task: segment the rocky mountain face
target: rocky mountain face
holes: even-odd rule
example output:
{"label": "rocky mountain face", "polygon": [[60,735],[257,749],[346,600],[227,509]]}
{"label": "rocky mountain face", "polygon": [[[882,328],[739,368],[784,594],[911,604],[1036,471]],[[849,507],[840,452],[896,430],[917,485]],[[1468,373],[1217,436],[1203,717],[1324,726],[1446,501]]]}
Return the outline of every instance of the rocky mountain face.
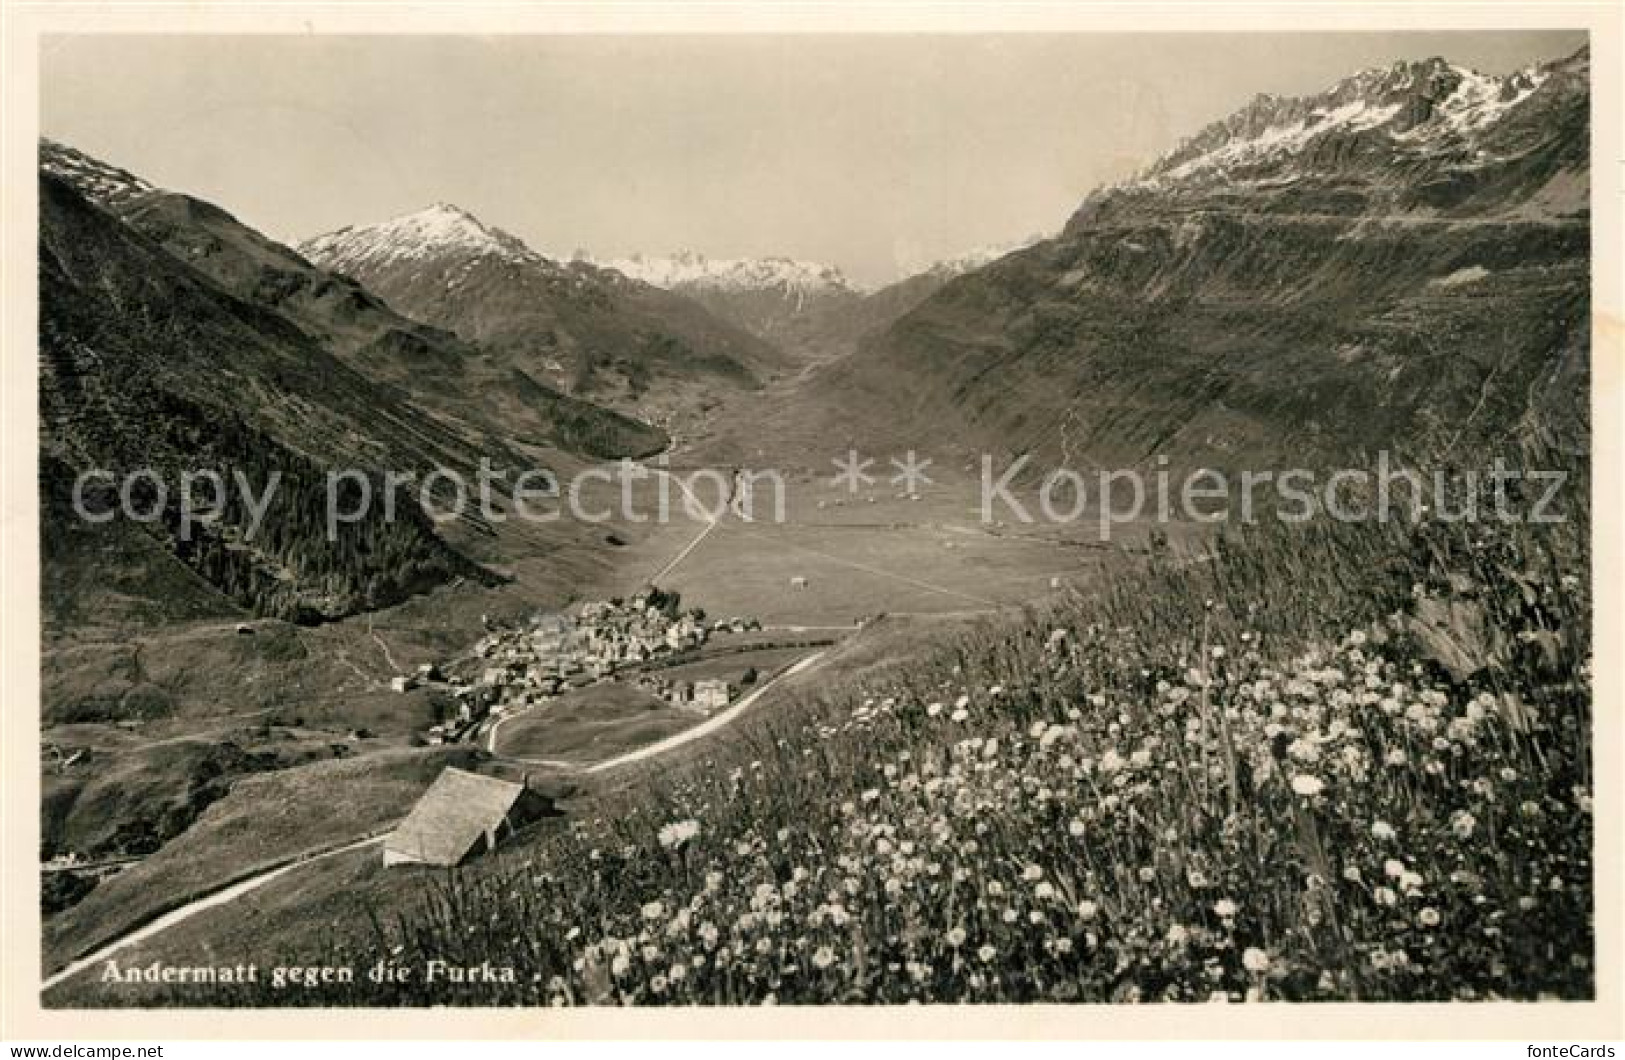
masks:
{"label": "rocky mountain face", "polygon": [[1129,183],[1090,194],[1059,235],[949,282],[820,378],[826,401],[867,412],[874,433],[942,441],[945,422],[966,451],[1033,452],[1048,462],[1130,464],[1163,455],[1184,465],[1346,460],[1387,447],[1418,457],[1537,436],[1558,442],[1584,437],[1588,369],[1588,57],[1585,52],[1505,77],[1489,77],[1437,60],[1363,72],[1305,99],[1264,97],[1202,131]]}
{"label": "rocky mountain face", "polygon": [[438,204],[421,211],[370,226],[343,229],[302,242],[299,252],[321,267],[353,278],[407,316],[449,331],[492,352],[503,364],[578,396],[662,419],[713,388],[751,389],[782,360],[775,348],[682,296],[583,262],[561,263],[532,250],[517,238],[452,205]]}

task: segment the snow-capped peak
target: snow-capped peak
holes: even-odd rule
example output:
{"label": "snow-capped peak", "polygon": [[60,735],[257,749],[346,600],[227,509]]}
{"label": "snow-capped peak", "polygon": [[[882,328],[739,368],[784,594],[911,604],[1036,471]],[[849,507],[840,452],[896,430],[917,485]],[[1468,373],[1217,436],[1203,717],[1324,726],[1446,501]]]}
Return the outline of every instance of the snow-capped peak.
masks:
{"label": "snow-capped peak", "polygon": [[344,228],[304,241],[298,249],[308,257],[342,271],[359,271],[359,265],[376,265],[407,259],[423,259],[451,254],[472,257],[492,255],[511,261],[540,262],[544,260],[516,236],[487,225],[462,208],[443,202],[369,226]]}
{"label": "snow-capped peak", "polygon": [[1208,126],[1123,186],[1152,189],[1218,180],[1234,180],[1246,174],[1277,179],[1291,174],[1266,173],[1333,135],[1369,134],[1401,151],[1425,150],[1448,143],[1457,143],[1495,124],[1538,91],[1553,64],[1538,65],[1504,76],[1485,75],[1438,58],[1364,70],[1315,95],[1291,98],[1263,94],[1232,115]]}
{"label": "snow-capped peak", "polygon": [[70,183],[89,199],[103,207],[112,208],[155,190],[153,185],[127,171],[103,162],[72,147],[42,137],[39,146],[40,169]]}
{"label": "snow-capped peak", "polygon": [[681,250],[666,256],[646,256],[638,254],[616,259],[598,259],[578,251],[575,260],[618,272],[631,279],[669,290],[676,289],[719,291],[773,290],[788,294],[805,295],[838,291],[849,292],[857,289],[836,266],[784,257],[744,258],[714,258],[689,250]]}

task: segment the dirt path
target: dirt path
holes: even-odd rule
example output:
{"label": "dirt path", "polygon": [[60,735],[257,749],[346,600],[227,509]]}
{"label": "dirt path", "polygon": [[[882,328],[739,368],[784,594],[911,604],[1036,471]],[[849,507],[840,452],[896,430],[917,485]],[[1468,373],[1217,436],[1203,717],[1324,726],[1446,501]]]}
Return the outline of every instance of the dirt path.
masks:
{"label": "dirt path", "polygon": [[[709,519],[704,527],[698,533],[680,552],[649,579],[650,584],[656,585],[674,570],[699,546],[721,521],[726,512],[732,509],[734,489],[730,484],[730,495],[728,501],[715,516]],[[658,468],[645,468],[654,474],[661,475],[678,486],[689,505],[702,511],[707,509],[682,478]]]}
{"label": "dirt path", "polygon": [[276,867],[239,881],[169,912],[92,952],[45,979],[41,987],[41,992],[53,988],[87,969],[105,962],[118,952],[155,936],[205,911],[231,902],[298,868],[368,846],[383,842],[385,835],[376,835],[353,841],[345,845],[315,854],[299,855]]}

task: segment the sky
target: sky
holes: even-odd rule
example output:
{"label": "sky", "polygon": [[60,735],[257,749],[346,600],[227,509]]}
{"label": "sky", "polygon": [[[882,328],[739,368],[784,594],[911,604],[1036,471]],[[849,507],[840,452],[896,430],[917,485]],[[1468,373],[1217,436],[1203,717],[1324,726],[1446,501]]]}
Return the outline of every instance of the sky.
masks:
{"label": "sky", "polygon": [[692,250],[716,257],[786,256],[836,264],[861,284],[880,284],[965,250],[1055,232],[1090,190],[1133,174],[1193,133],[1263,93],[1310,94],[1361,68],[1436,55],[1493,74],[1575,52],[1586,40],[1577,32],[1142,34],[593,37],[73,36],[45,40],[41,54],[41,132],[166,187],[213,201],[277,240],[291,242],[349,224],[366,224],[442,202],[454,203],[555,257],[585,250],[601,258]]}

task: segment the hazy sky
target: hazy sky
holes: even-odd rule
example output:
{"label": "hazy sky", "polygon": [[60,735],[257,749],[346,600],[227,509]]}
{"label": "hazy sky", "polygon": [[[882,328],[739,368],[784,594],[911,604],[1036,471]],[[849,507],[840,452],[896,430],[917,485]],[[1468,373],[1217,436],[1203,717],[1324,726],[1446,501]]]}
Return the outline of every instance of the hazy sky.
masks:
{"label": "hazy sky", "polygon": [[212,200],[273,237],[288,241],[449,201],[557,256],[582,247],[602,257],[690,248],[715,256],[783,255],[832,262],[868,284],[968,248],[1056,230],[1090,188],[1124,177],[1259,92],[1302,95],[1363,67],[1435,55],[1494,73],[1570,53],[1586,42],[1583,33],[1350,34],[751,37],[57,37],[42,53],[42,132],[166,186]]}

